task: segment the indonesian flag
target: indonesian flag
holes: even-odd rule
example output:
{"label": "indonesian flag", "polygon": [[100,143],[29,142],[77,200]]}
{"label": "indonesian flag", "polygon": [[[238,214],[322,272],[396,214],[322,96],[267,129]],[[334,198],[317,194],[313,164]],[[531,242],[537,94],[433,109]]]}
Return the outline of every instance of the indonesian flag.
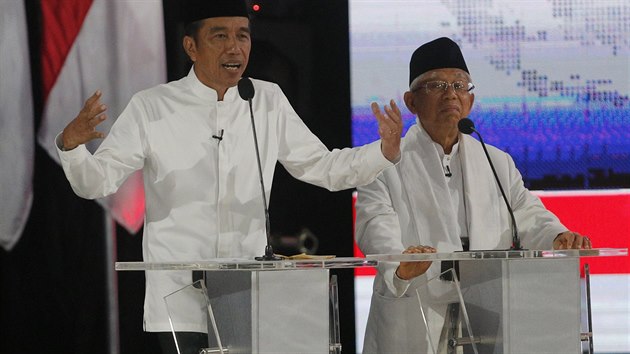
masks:
{"label": "indonesian flag", "polygon": [[23,0],[0,0],[0,180],[3,184],[0,188],[0,246],[9,252],[19,239],[28,218],[33,198],[32,184],[34,156],[33,110],[26,18]]}
{"label": "indonesian flag", "polygon": [[[58,162],[54,139],[79,112],[87,98],[97,90],[103,91],[102,101],[108,108],[108,120],[97,127],[99,131],[107,133],[116,117],[120,114],[134,93],[166,81],[166,68],[162,0],[45,0],[41,2],[42,12],[42,74],[45,100],[42,124],[38,133],[38,141],[54,160]],[[110,210],[114,219],[132,233],[136,233],[143,223],[144,215],[144,194],[141,171],[131,175],[115,195],[98,200],[100,204]],[[94,141],[87,145],[92,153],[101,141]]]}

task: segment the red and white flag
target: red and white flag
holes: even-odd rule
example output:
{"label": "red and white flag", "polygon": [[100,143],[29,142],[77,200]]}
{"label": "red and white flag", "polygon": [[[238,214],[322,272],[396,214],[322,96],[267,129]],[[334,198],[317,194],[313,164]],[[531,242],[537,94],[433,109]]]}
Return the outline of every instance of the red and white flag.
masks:
{"label": "red and white flag", "polygon": [[[97,130],[107,133],[116,117],[120,114],[134,93],[166,81],[166,60],[162,0],[42,0],[42,73],[45,102],[42,123],[38,133],[38,141],[55,161],[58,161],[53,139],[78,114],[86,99],[99,89],[103,92],[102,101],[108,108],[108,120],[100,125]],[[115,195],[99,200],[100,204],[109,209],[114,219],[133,234],[143,225],[144,211],[144,193],[141,173],[137,172],[130,177]],[[94,151],[100,141],[88,144],[88,149]]]}
{"label": "red and white flag", "polygon": [[23,0],[1,0],[0,5],[0,184],[0,246],[9,252],[19,239],[28,218],[33,198],[32,184],[34,157],[33,109],[26,18]]}

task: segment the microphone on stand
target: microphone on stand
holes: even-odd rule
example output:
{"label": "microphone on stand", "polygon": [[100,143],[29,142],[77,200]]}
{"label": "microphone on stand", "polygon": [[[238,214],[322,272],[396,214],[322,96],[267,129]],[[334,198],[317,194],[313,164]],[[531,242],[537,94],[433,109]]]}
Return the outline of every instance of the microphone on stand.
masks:
{"label": "microphone on stand", "polygon": [[508,210],[509,214],[511,218],[512,228],[512,239],[513,243],[510,250],[523,250],[521,245],[516,223],[513,211],[508,201],[493,164],[488,152],[485,144],[479,132],[475,128],[474,123],[468,118],[462,118],[458,123],[458,128],[460,132],[470,135],[475,132],[480,141],[497,183]]}
{"label": "microphone on stand", "polygon": [[259,150],[252,106],[252,102],[255,92],[254,87],[250,79],[246,77],[242,77],[239,81],[237,86],[240,97],[249,103],[249,107],[255,148],[262,195],[265,218],[266,244],[264,255],[259,257],[255,257],[256,260],[263,261],[269,261],[280,260],[280,258],[274,255],[273,248],[271,244],[270,231],[270,221],[265,190]]}

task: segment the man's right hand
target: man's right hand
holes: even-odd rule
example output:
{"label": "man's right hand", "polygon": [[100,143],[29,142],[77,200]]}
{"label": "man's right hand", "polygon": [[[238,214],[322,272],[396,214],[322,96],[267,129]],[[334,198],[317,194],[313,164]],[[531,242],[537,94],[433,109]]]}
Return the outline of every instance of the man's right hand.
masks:
{"label": "man's right hand", "polygon": [[[432,261],[418,261],[414,262],[401,262],[399,266],[396,271],[396,275],[403,280],[410,280],[425,273],[431,265]],[[402,254],[423,253],[436,253],[436,249],[432,247],[428,246],[418,245],[420,246],[411,246],[404,250]]]}
{"label": "man's right hand", "polygon": [[70,122],[64,129],[62,135],[63,146],[64,150],[71,150],[94,139],[104,138],[105,134],[95,130],[96,126],[105,121],[107,117],[105,112],[107,108],[100,100],[102,93],[98,89],[92,96],[87,99],[84,106],[75,119]]}

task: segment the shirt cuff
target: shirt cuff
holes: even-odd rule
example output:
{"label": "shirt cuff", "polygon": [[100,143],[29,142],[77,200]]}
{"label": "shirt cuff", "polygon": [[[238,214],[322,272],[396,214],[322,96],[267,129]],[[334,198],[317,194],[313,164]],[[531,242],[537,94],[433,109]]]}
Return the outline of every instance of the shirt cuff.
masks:
{"label": "shirt cuff", "polygon": [[396,291],[396,297],[401,297],[406,292],[409,287],[411,283],[411,280],[406,280],[402,279],[397,275],[396,271],[394,271],[393,278],[393,284]]}
{"label": "shirt cuff", "polygon": [[62,132],[60,132],[55,138],[55,144],[58,150],[64,152],[74,150],[72,149],[66,149],[63,145]]}
{"label": "shirt cuff", "polygon": [[393,166],[397,164],[401,160],[402,152],[399,156],[398,159],[394,162],[389,161],[383,154],[381,147],[381,142],[382,141],[378,140],[373,142],[366,145],[365,146],[368,152],[368,161],[371,161],[372,164],[376,164],[381,170],[381,171]]}

